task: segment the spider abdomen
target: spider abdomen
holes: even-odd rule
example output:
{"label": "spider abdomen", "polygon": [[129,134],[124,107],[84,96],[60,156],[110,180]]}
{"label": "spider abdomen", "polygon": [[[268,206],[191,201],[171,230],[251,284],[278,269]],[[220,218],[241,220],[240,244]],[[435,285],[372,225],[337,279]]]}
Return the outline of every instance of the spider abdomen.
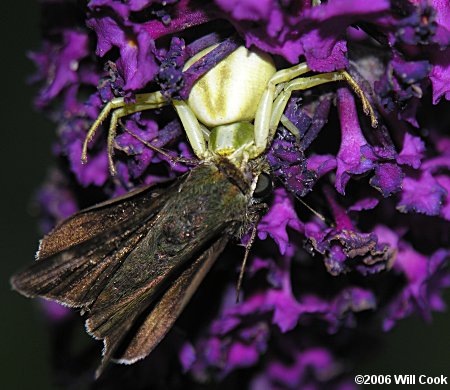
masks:
{"label": "spider abdomen", "polygon": [[[236,122],[250,121],[254,119],[257,107],[263,92],[268,82],[276,71],[272,58],[268,55],[256,49],[249,50],[241,46],[204,75],[196,82],[191,91],[188,100],[188,104],[199,120],[208,127],[213,127]],[[211,46],[190,59],[185,66],[185,70],[192,65],[216,46]]]}

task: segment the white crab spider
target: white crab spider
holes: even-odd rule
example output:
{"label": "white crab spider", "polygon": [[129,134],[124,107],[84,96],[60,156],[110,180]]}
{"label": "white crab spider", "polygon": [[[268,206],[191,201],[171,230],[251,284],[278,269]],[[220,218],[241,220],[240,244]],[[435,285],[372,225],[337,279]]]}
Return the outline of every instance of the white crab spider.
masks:
{"label": "white crab spider", "polygon": [[[308,89],[326,83],[345,80],[361,100],[364,112],[371,117],[372,126],[376,127],[377,121],[372,107],[361,89],[348,73],[342,70],[328,73],[321,73],[305,77],[299,77],[311,71],[305,62],[289,68],[277,71],[271,57],[257,49],[248,49],[241,46],[201,77],[194,85],[186,101],[173,99],[172,103],[182,123],[191,146],[197,157],[203,160],[212,158],[218,155],[227,157],[237,165],[244,160],[255,158],[263,153],[274,135],[280,121],[291,131],[295,133],[296,129],[283,114],[292,91]],[[82,161],[87,162],[87,147],[96,130],[112,111],[108,137],[108,157],[111,174],[115,175],[115,167],[112,159],[114,142],[118,120],[122,117],[141,111],[163,107],[169,103],[160,92],[136,94],[134,103],[126,103],[123,97],[113,99],[107,103],[89,130],[83,145]],[[214,45],[198,53],[185,64],[185,70],[218,45]]]}

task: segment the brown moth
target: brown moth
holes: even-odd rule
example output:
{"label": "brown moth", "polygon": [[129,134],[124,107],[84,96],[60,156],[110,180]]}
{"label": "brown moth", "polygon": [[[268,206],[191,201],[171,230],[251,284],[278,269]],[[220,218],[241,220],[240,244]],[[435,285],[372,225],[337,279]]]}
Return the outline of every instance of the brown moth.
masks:
{"label": "brown moth", "polygon": [[147,356],[169,331],[207,273],[225,247],[230,238],[239,237],[258,221],[264,208],[258,196],[267,192],[271,182],[264,170],[265,164],[262,159],[253,160],[242,170],[224,158],[217,158],[213,161],[202,161],[188,173],[176,180],[135,190],[121,197],[113,199],[81,211],[61,222],[41,241],[36,262],[11,278],[13,289],[28,297],[41,297],[59,302],[70,307],[79,308],[86,319],[86,329],[94,338],[104,340],[103,361],[97,372],[97,378],[110,360],[130,364]]}

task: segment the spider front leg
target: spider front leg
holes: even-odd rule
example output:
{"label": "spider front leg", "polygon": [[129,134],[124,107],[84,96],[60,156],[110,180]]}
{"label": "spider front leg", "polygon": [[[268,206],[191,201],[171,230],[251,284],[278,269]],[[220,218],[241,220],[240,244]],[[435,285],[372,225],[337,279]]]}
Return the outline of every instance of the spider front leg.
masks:
{"label": "spider front leg", "polygon": [[255,118],[255,154],[256,156],[264,152],[268,143],[273,137],[280,121],[287,124],[287,128],[292,131],[294,135],[298,136],[298,132],[286,117],[284,120],[282,117],[288,101],[291,95],[292,91],[309,89],[322,84],[339,81],[346,81],[361,100],[364,112],[371,117],[371,122],[373,127],[377,127],[377,121],[375,113],[367,98],[362,90],[353,78],[345,71],[339,71],[319,74],[307,77],[297,77],[310,71],[305,62],[294,67],[279,71],[272,77],[260,101]]}
{"label": "spider front leg", "polygon": [[107,151],[108,149],[108,162],[111,175],[115,176],[116,172],[113,161],[114,143],[118,120],[122,117],[138,112],[162,107],[168,104],[167,100],[163,96],[160,92],[152,92],[154,93],[139,94],[135,96],[135,102],[127,103],[124,98],[116,98],[107,103],[89,130],[84,141],[82,151],[82,155],[81,159],[83,163],[87,163],[87,153],[88,145],[94,136],[96,131],[101,124],[109,115],[112,111],[110,124],[108,132]]}
{"label": "spider front leg", "polygon": [[181,121],[187,137],[192,148],[196,156],[201,160],[207,158],[209,154],[206,143],[204,131],[197,118],[192,110],[186,102],[181,100],[173,100],[172,102],[177,113]]}
{"label": "spider front leg", "polygon": [[269,139],[273,138],[274,135],[292,92],[293,91],[309,89],[322,84],[339,81],[346,81],[360,99],[362,103],[364,113],[370,116],[372,127],[377,127],[377,119],[374,111],[370,103],[361,88],[351,76],[345,70],[319,74],[313,76],[302,78],[297,78],[286,83],[284,87],[275,100],[273,105],[273,109],[270,121],[269,130]]}
{"label": "spider front leg", "polygon": [[263,153],[266,148],[269,136],[269,131],[274,101],[276,94],[276,89],[277,85],[287,82],[300,76],[310,71],[310,70],[306,63],[301,63],[296,66],[278,71],[272,76],[260,100],[256,111],[254,123],[255,139],[255,147],[254,156],[257,156]]}

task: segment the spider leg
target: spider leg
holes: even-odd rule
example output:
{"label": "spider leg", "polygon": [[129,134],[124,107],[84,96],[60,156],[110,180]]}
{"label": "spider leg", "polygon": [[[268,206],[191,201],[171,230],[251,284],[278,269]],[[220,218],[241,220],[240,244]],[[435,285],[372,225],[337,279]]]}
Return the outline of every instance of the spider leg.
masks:
{"label": "spider leg", "polygon": [[173,104],[183,125],[185,131],[190,144],[196,156],[200,159],[204,159],[209,156],[209,152],[207,148],[205,137],[206,134],[204,126],[200,125],[200,124],[197,118],[186,102],[181,100],[173,100]]}
{"label": "spider leg", "polygon": [[269,135],[270,124],[273,108],[273,104],[277,94],[283,91],[278,85],[282,83],[285,83],[298,77],[310,71],[310,70],[306,63],[301,63],[296,66],[278,71],[272,76],[259,102],[255,117],[254,125],[255,129],[255,151],[252,153],[253,157],[262,153],[266,148]]}
{"label": "spider leg", "polygon": [[163,149],[156,146],[145,140],[139,136],[128,129],[123,122],[119,120],[119,123],[123,130],[139,141],[144,145],[150,149],[156,152],[165,156],[166,157],[175,164],[179,162],[188,164],[193,165],[197,165],[198,161],[196,160],[188,159],[181,157],[177,157],[173,156]]}
{"label": "spider leg", "polygon": [[363,109],[365,114],[370,116],[372,126],[377,127],[377,121],[375,113],[369,101],[362,90],[353,78],[345,71],[335,71],[337,72],[324,73],[302,78],[296,78],[285,84],[284,88],[276,98],[273,104],[273,108],[269,128],[269,140],[272,139],[277,128],[292,92],[293,91],[309,89],[322,84],[339,81],[346,81],[360,99],[362,103]]}
{"label": "spider leg", "polygon": [[83,163],[87,163],[87,153],[88,145],[94,136],[96,131],[101,124],[109,115],[112,111],[111,120],[108,133],[108,145],[107,143],[109,168],[112,175],[116,175],[116,172],[112,158],[114,149],[113,148],[118,120],[122,117],[138,112],[162,107],[168,104],[167,100],[163,96],[160,92],[154,92],[152,93],[139,94],[135,96],[135,101],[130,103],[126,102],[124,98],[115,98],[108,102],[103,109],[89,130],[84,140],[81,159]]}
{"label": "spider leg", "polygon": [[319,74],[307,77],[298,77],[310,71],[306,63],[302,63],[293,67],[276,72],[269,81],[268,85],[261,98],[256,112],[254,124],[255,130],[255,146],[252,155],[253,158],[263,153],[267,145],[273,137],[280,121],[297,137],[299,136],[298,131],[295,127],[283,114],[292,91],[309,89],[322,84],[339,81],[346,81],[360,99],[365,113],[370,116],[372,126],[377,127],[377,121],[375,113],[369,101],[361,88],[351,76],[344,70]]}

